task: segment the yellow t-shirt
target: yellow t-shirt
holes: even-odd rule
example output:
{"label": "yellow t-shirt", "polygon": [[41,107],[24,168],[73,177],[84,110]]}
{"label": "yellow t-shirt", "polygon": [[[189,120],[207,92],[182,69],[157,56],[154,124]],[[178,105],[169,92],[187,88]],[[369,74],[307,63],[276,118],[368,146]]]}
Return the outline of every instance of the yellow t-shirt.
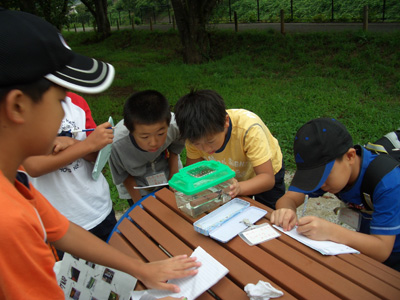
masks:
{"label": "yellow t-shirt", "polygon": [[282,167],[282,153],[277,139],[273,137],[269,130],[262,120],[256,114],[244,109],[229,109],[227,112],[230,118],[230,129],[231,134],[222,151],[211,155],[198,149],[186,140],[187,158],[194,159],[215,160],[227,165],[236,172],[236,179],[239,181],[247,180],[255,176],[254,168],[270,160],[272,161],[273,170],[275,175]]}

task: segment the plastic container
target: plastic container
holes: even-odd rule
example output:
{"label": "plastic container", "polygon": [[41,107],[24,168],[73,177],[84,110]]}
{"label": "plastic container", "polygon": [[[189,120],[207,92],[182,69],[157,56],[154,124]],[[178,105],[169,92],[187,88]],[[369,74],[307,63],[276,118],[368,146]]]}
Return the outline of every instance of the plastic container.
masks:
{"label": "plastic container", "polygon": [[229,186],[233,183],[232,179],[236,174],[228,166],[216,161],[202,161],[183,168],[170,179],[169,186],[174,190],[177,205],[179,209],[186,213],[194,218],[203,213],[230,201],[231,199],[228,193],[229,191]]}

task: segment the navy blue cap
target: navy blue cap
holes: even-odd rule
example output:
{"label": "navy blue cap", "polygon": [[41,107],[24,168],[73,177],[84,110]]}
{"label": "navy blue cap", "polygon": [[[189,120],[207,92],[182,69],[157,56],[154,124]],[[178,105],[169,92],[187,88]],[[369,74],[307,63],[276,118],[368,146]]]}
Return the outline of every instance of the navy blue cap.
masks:
{"label": "navy blue cap", "polygon": [[293,191],[307,194],[318,190],[325,182],[331,171],[334,164],[335,160],[345,154],[353,145],[352,138],[345,126],[335,119],[327,118],[318,118],[310,121],[301,127],[297,132],[294,143],[294,152],[297,169],[288,191]]}

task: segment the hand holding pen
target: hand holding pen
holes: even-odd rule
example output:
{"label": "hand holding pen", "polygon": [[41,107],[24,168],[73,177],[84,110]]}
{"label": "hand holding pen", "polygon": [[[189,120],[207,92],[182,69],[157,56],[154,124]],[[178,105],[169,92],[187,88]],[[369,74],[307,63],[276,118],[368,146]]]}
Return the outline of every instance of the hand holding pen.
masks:
{"label": "hand holding pen", "polygon": [[[92,152],[95,152],[100,150],[106,146],[107,145],[112,143],[113,141],[114,136],[112,128],[110,122],[106,122],[96,127],[95,129],[91,130],[93,132],[84,140],[87,144],[88,142],[92,148]],[[83,130],[87,130],[89,129],[85,129]]]}
{"label": "hand holding pen", "polygon": [[[56,154],[77,143],[84,142],[89,148],[91,153],[96,152],[103,148],[107,145],[112,143],[114,135],[113,134],[113,128],[109,122],[106,122],[94,128],[90,129],[72,130],[68,131],[69,135],[65,134],[67,131],[63,131],[61,136],[58,136],[55,140],[53,150],[53,154]],[[74,138],[71,134],[78,132],[84,132],[89,130],[91,133],[87,138],[81,141]]]}

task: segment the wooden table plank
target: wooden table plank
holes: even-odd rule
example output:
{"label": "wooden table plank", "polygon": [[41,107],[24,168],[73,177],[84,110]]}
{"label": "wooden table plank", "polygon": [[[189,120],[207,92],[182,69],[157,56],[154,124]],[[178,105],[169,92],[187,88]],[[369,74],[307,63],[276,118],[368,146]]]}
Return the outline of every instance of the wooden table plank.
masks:
{"label": "wooden table plank", "polygon": [[[256,265],[264,265],[264,269],[260,271],[267,276],[290,292],[295,296],[301,296],[311,300],[314,297],[321,299],[322,295],[325,299],[339,297],[343,299],[380,299],[369,292],[356,285],[310,259],[305,256],[299,257],[301,267],[293,269],[281,261],[282,252],[287,253],[282,245],[277,251],[281,255],[277,255],[278,260],[273,256],[266,257],[268,254],[256,247],[246,247],[247,253],[243,252],[239,255],[243,260],[250,251],[252,254],[247,256],[257,261]],[[226,245],[232,252],[239,253],[239,244],[234,240],[240,240],[245,247],[247,245],[237,237]],[[298,253],[291,251],[290,248],[286,249],[290,252],[288,257],[292,260]],[[278,265],[274,268],[269,268],[267,263]],[[278,246],[280,242],[274,240],[264,244],[277,243]],[[322,286],[316,285],[312,280],[317,280]],[[170,194],[163,193],[163,197],[171,197]],[[157,207],[157,211],[161,210],[161,207]],[[312,274],[311,281],[308,277]],[[286,270],[282,274],[280,270]],[[287,281],[288,276],[292,279]],[[160,195],[156,194],[158,200]],[[268,252],[274,255],[273,251]],[[192,226],[189,230],[194,230]],[[324,273],[323,277],[319,276]],[[150,205],[154,204],[146,202]],[[305,272],[303,268],[307,268]],[[203,236],[197,233],[198,236]],[[264,259],[258,259],[264,257]],[[298,261],[296,256],[296,262]]]}
{"label": "wooden table plank", "polygon": [[259,272],[264,274],[269,277],[273,278],[273,280],[290,292],[295,296],[299,298],[314,299],[340,299],[337,295],[336,291],[331,293],[326,287],[316,285],[312,279],[290,268],[290,266],[270,255],[261,248],[256,246],[249,248],[245,242],[239,238],[235,238],[226,244],[227,248],[249,264],[253,265]]}
{"label": "wooden table plank", "polygon": [[[277,239],[255,246],[250,247],[238,237],[224,244],[195,232],[192,223],[206,214],[194,219],[184,213],[177,208],[174,194],[166,188],[155,193],[156,199],[151,196],[144,200],[141,207],[137,207],[130,212],[128,217],[119,224],[120,233],[116,232],[108,242],[128,254],[146,261],[152,261],[167,258],[166,252],[174,256],[180,254],[191,254],[198,244],[231,271],[211,289],[219,299],[249,299],[242,288],[248,283],[257,283],[259,279],[269,282],[278,289],[283,291],[285,295],[279,299],[292,299],[296,298],[315,299],[400,299],[400,273],[364,255],[349,254],[334,256],[324,256],[310,248],[283,234]],[[268,214],[259,223],[268,222],[272,210],[251,199],[245,198],[252,205],[267,210]],[[198,299],[215,299],[210,294],[205,293]],[[160,246],[167,251],[162,251]]]}
{"label": "wooden table plank", "polygon": [[[283,234],[277,239],[292,247],[296,251],[293,253],[300,253],[305,255],[319,263],[319,264],[336,273],[341,277],[353,282],[353,283],[374,294],[381,299],[393,299],[394,294],[400,298],[399,290],[385,281],[391,280],[390,279],[388,274],[377,277],[374,273],[369,274],[359,267],[361,266],[368,267],[366,262],[359,261],[356,254],[347,254],[341,256],[346,256],[347,261],[344,260],[336,256],[326,256],[322,255],[310,248]],[[299,266],[300,261],[291,259],[291,256],[286,257],[286,262],[299,271],[304,268],[301,265]],[[281,247],[277,247],[275,251],[277,254]],[[398,279],[396,284],[400,285],[400,281]],[[376,267],[375,270],[379,270]]]}
{"label": "wooden table plank", "polygon": [[143,259],[140,253],[134,249],[130,243],[124,238],[122,236],[120,233],[116,233],[111,236],[111,237],[108,243],[114,247],[118,249],[124,253],[135,258],[143,260]]}
{"label": "wooden table plank", "polygon": [[[170,255],[175,256],[181,254],[186,254],[190,255],[193,251],[193,249],[187,246],[180,240],[162,226],[147,213],[142,209],[140,207],[133,209],[129,215],[136,224],[146,233],[145,236],[149,236],[155,242],[151,242],[155,245],[159,243]],[[248,299],[246,293],[234,283],[225,277],[211,288],[212,292],[223,299]],[[142,242],[132,241],[136,245]],[[139,251],[150,251],[143,248]],[[132,236],[136,236],[137,233],[133,233]],[[151,246],[147,245],[146,248]]]}
{"label": "wooden table plank", "polygon": [[[291,263],[292,267],[307,276],[312,275],[313,280],[321,281],[321,272],[325,274],[324,278],[328,277],[326,288],[334,292],[339,292],[333,287],[332,283],[337,282],[338,278],[345,277],[338,281],[346,284],[339,285],[345,289],[340,288],[339,295],[342,297],[348,297],[347,287],[352,287],[361,285],[362,289],[358,287],[352,290],[360,292],[356,295],[362,295],[372,297],[371,293],[380,298],[385,299],[390,299],[394,296],[400,298],[398,291],[400,283],[396,275],[400,273],[364,255],[351,254],[336,256],[324,256],[306,246],[283,234],[278,240],[282,241],[294,249],[284,258],[279,254],[281,247],[278,246],[271,254],[278,253],[277,258]],[[173,193],[167,189],[163,189],[155,194],[158,199],[176,211],[179,211],[176,206]],[[306,269],[305,266],[309,266],[309,259],[317,262],[315,265],[318,270]],[[252,205],[265,209],[265,207],[252,199],[246,198]],[[297,254],[298,250],[304,255],[301,260],[293,260],[293,255]],[[267,209],[269,212],[266,219],[269,219],[271,209]],[[369,292],[362,291],[365,289]],[[277,283],[281,283],[278,279]],[[268,245],[269,242],[264,244]]]}
{"label": "wooden table plank", "polygon": [[400,272],[397,271],[365,255],[354,255],[356,256],[351,258],[346,255],[339,255],[338,257],[348,263],[357,267],[363,271],[377,278],[382,281],[386,282],[397,289],[400,289]]}
{"label": "wooden table plank", "polygon": [[[273,273],[278,274],[282,282],[286,282],[285,290],[289,292],[293,295],[304,297],[308,299],[321,299],[321,295],[327,299],[338,299],[337,296],[318,286],[305,276],[297,272],[292,270],[287,266],[258,248],[259,253],[250,256],[261,258],[255,266],[253,263],[253,268],[259,272],[265,267],[264,275],[269,275]],[[221,253],[221,259],[217,257],[218,255],[213,248],[220,247],[225,248],[225,245],[221,245],[217,242],[194,231],[192,224],[188,224],[185,220],[180,223],[169,224],[168,220],[172,219],[173,212],[155,199],[148,199],[143,205],[146,210],[153,210],[158,217],[163,216],[164,220],[159,221],[165,223],[163,225],[171,230],[182,239],[184,238],[186,243],[201,244],[202,246],[209,245],[213,252],[212,255],[224,264],[222,260],[227,259],[223,257],[232,254],[232,249],[228,249],[227,253]],[[246,243],[242,242],[244,244],[238,246],[235,250],[241,253],[241,261],[245,260],[246,253],[244,251],[245,248],[249,249]],[[242,283],[243,286],[249,282],[256,283],[262,278],[255,278],[252,282],[247,276]],[[291,280],[289,285],[287,279],[290,274],[294,275]],[[265,281],[274,282],[269,276],[265,276],[270,279],[261,279]],[[227,266],[230,270],[230,274],[234,274],[234,270]],[[236,271],[240,274],[244,272],[240,268]],[[257,247],[253,247],[254,251],[257,251]],[[233,257],[232,259],[237,259],[237,257]]]}

